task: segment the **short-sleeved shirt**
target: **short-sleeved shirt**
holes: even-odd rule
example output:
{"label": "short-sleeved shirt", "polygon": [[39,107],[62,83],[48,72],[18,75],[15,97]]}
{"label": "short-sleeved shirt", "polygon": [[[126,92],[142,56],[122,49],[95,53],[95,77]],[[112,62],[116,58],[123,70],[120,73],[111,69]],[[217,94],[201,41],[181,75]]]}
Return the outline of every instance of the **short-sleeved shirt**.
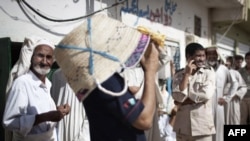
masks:
{"label": "short-sleeved shirt", "polygon": [[19,77],[14,81],[7,100],[4,114],[3,119],[3,123],[6,128],[14,132],[14,140],[19,140],[26,141],[31,140],[42,141],[47,141],[51,140],[56,141],[57,139],[56,131],[55,127],[57,122],[51,122],[49,121],[43,122],[33,127],[35,120],[36,115],[39,114],[51,111],[56,110],[56,106],[50,94],[51,82],[46,78],[44,84],[31,70],[29,72]]}
{"label": "short-sleeved shirt", "polygon": [[189,98],[196,103],[200,103],[205,102],[211,98],[213,96],[215,88],[215,73],[213,69],[211,68],[200,68],[194,75],[189,77],[189,84],[187,88],[185,90],[181,91],[180,92],[179,86],[184,76],[185,71],[184,69],[176,73],[173,80],[173,96],[174,100],[179,101],[177,102],[182,102]]}
{"label": "short-sleeved shirt", "polygon": [[[138,117],[142,111],[144,107],[143,103],[139,100],[137,100],[128,90],[123,96],[112,96],[104,93],[97,88],[91,92],[89,96],[85,99],[83,103],[85,107],[86,113],[89,121],[91,141],[147,141],[143,130],[136,129],[132,124]],[[121,92],[124,86],[124,79],[117,73],[103,83],[102,82],[102,86],[108,90],[115,92]]]}
{"label": "short-sleeved shirt", "polygon": [[182,103],[188,98],[195,103],[189,104],[181,104],[178,109],[176,116],[174,127],[174,131],[178,134],[182,134],[194,136],[210,135],[215,133],[215,129],[212,110],[212,98],[214,94],[215,90],[215,71],[211,68],[200,68],[194,75],[190,75],[188,79],[189,82],[187,88],[181,91],[179,87],[185,74],[185,70],[182,70],[176,73],[173,79],[173,98],[174,100]]}

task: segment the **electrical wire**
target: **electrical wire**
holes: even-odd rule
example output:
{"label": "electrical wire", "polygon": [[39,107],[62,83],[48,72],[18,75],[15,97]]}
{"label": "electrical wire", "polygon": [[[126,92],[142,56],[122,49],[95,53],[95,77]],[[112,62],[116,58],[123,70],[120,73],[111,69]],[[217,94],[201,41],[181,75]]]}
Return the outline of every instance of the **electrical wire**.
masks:
{"label": "electrical wire", "polygon": [[218,43],[220,43],[222,40],[231,29],[233,26],[234,25],[242,22],[242,20],[240,21],[236,20],[240,17],[241,13],[241,11],[235,18],[226,30],[223,34],[219,39],[217,42]]}
{"label": "electrical wire", "polygon": [[35,13],[41,17],[47,20],[55,22],[66,22],[78,20],[86,18],[95,14],[101,12],[105,10],[116,6],[120,4],[124,4],[123,3],[128,0],[125,0],[119,1],[113,4],[112,5],[101,9],[87,15],[75,18],[69,19],[64,19],[62,20],[50,18],[42,14],[36,10],[24,0],[18,0],[18,3],[23,3],[30,9]]}
{"label": "electrical wire", "polygon": [[21,4],[23,4],[24,3],[19,3],[18,1],[18,4],[20,8],[22,11],[31,22],[32,23],[38,27],[39,28],[46,31],[47,32],[57,36],[64,36],[67,34],[64,34],[53,31],[50,29],[46,27],[40,23],[38,23],[38,20],[34,17],[36,16],[31,17],[28,12],[32,12],[24,9],[27,8]]}

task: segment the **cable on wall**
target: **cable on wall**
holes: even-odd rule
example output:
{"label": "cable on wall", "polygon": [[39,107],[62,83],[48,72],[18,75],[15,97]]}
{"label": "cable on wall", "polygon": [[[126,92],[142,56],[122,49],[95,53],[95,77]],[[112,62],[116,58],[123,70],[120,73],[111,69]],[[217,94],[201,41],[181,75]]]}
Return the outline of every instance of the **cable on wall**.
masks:
{"label": "cable on wall", "polygon": [[96,11],[87,15],[75,18],[69,19],[64,19],[62,20],[50,18],[42,14],[37,10],[30,5],[24,0],[19,0],[18,3],[24,3],[28,8],[41,17],[47,20],[55,22],[66,22],[78,20],[86,18],[95,14],[101,12],[105,10],[116,6],[120,4],[122,4],[126,1],[128,0],[122,0],[115,3],[110,6],[108,6],[99,10]]}
{"label": "cable on wall", "polygon": [[241,16],[241,11],[235,18],[226,30],[223,34],[219,39],[217,42],[218,43],[222,42],[221,41],[231,29],[233,26],[234,25],[238,23],[241,23],[242,21],[239,22],[237,19]]}

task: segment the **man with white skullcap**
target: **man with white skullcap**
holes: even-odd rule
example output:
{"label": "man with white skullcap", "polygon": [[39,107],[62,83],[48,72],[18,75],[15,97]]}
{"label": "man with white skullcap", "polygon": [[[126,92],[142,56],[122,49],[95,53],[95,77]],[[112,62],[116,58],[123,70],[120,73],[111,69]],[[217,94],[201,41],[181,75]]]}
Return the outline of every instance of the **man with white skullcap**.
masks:
{"label": "man with white skullcap", "polygon": [[7,99],[4,113],[3,118],[3,124],[5,128],[13,133],[12,138],[13,141],[21,140],[24,141],[56,141],[57,139],[56,131],[55,127],[57,122],[61,120],[64,116],[68,114],[70,110],[70,106],[67,104],[60,106],[56,107],[56,106],[50,94],[51,83],[46,76],[47,76],[54,61],[53,55],[54,45],[47,40],[37,37],[27,37],[24,41],[20,54],[19,59],[11,71],[9,78],[8,85],[6,90],[7,94]]}
{"label": "man with white skullcap", "polygon": [[[219,53],[218,48],[213,46],[214,47],[208,47],[206,48],[207,64],[212,67],[213,67],[216,73],[216,87],[215,94],[214,92],[212,103],[213,101],[212,107],[213,105],[213,113],[216,131],[216,134],[213,135],[213,141],[224,141],[223,136],[225,120],[225,114],[224,110],[225,98],[223,94],[224,94],[224,88],[227,86],[225,85],[232,82],[232,81],[230,73],[228,69],[223,63],[225,63],[224,58],[221,57]],[[230,87],[228,93],[232,93],[233,91],[234,84],[230,85]]]}

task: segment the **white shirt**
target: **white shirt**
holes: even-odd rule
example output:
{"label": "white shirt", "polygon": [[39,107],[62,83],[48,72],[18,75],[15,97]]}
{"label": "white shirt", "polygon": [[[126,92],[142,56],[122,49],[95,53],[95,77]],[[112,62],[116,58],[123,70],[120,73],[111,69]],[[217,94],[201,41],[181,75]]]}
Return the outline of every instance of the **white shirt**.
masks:
{"label": "white shirt", "polygon": [[[33,126],[35,120],[35,116],[38,114],[47,112],[52,110],[56,110],[56,106],[50,94],[51,83],[46,77],[45,84],[35,76],[34,72],[29,71],[29,72],[17,78],[14,82],[11,89],[7,100],[3,118],[3,125],[9,130],[13,131],[14,135],[14,139],[16,138],[26,141],[34,139],[37,141],[43,140],[44,141],[52,140],[56,140],[55,128],[56,122],[45,122],[38,124],[40,125]],[[41,134],[43,134],[41,138]]]}

